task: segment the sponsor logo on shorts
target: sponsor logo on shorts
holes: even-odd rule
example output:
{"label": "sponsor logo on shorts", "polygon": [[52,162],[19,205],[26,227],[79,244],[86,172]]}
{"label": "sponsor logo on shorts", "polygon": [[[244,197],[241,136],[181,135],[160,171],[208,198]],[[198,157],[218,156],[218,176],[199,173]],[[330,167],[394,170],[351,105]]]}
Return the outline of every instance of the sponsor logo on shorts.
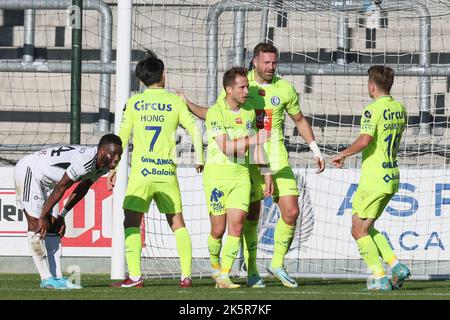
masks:
{"label": "sponsor logo on shorts", "polygon": [[211,193],[210,200],[210,205],[213,212],[220,212],[224,210],[224,204],[223,204],[220,202],[219,201],[222,196],[223,198],[224,193],[220,190],[216,188],[214,188]]}
{"label": "sponsor logo on shorts", "polygon": [[224,194],[223,192],[216,188],[214,188],[211,193],[210,200],[212,202],[218,202],[219,200]]}

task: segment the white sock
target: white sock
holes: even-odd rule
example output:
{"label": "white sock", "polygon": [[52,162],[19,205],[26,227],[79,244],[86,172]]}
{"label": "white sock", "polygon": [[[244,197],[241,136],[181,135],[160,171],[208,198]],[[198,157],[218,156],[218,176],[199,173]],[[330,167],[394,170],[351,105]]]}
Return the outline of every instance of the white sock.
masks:
{"label": "white sock", "polygon": [[42,280],[52,277],[49,271],[47,263],[47,257],[46,250],[44,245],[44,241],[40,239],[40,233],[36,234],[35,232],[29,231],[27,234],[28,245],[35,265],[39,273]]}
{"label": "white sock", "polygon": [[130,279],[135,282],[140,280],[141,278],[141,276],[129,276]]}
{"label": "white sock", "polygon": [[47,256],[50,272],[52,276],[58,278],[62,278],[61,263],[62,249],[61,244],[61,240],[60,236],[52,234],[47,234],[45,241],[45,246],[47,250]]}

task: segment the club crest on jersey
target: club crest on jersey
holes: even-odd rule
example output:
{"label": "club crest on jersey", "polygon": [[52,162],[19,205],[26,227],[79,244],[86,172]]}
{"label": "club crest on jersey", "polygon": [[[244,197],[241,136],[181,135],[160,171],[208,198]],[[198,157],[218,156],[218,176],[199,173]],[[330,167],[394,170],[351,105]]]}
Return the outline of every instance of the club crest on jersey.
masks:
{"label": "club crest on jersey", "polygon": [[279,97],[277,96],[273,96],[271,99],[271,101],[272,105],[277,106],[279,105],[281,101]]}
{"label": "club crest on jersey", "polygon": [[242,124],[242,120],[240,117],[235,119],[237,125],[238,124]]}
{"label": "club crest on jersey", "polygon": [[366,110],[364,113],[364,117],[368,118],[369,120],[371,118],[372,114],[370,110]]}
{"label": "club crest on jersey", "polygon": [[247,121],[246,126],[247,129],[251,129],[252,127],[252,121]]}

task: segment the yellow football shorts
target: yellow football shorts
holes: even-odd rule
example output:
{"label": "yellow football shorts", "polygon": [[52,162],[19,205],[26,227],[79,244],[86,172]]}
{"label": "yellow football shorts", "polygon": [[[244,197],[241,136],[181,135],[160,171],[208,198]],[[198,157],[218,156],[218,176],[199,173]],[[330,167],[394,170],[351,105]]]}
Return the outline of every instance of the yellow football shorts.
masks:
{"label": "yellow football shorts", "polygon": [[364,219],[370,218],[371,219],[378,219],[381,215],[394,194],[381,193],[371,190],[360,190],[358,189],[355,194],[352,204],[352,214],[357,214],[359,218]]}
{"label": "yellow football shorts", "polygon": [[123,205],[123,209],[133,210],[134,211],[143,213],[147,213],[152,200],[154,200],[160,212],[166,214],[182,213],[182,204],[180,191],[178,181],[166,182],[155,182],[148,179],[133,179],[130,176]]}
{"label": "yellow football shorts", "polygon": [[249,208],[251,186],[249,180],[217,180],[213,182],[209,181],[208,182],[204,181],[204,190],[209,214],[214,215],[222,215],[226,213],[226,209],[239,209],[248,212],[248,206]]}
{"label": "yellow football shorts", "polygon": [[[297,180],[290,166],[286,166],[272,175],[274,183],[274,191],[272,195],[274,202],[278,202],[279,197],[284,196],[292,195],[299,196],[299,193],[297,185]],[[251,198],[251,202],[252,202],[264,199],[264,195],[263,192],[265,188],[263,175],[262,177],[259,170],[255,165],[253,169],[250,165],[250,178],[252,182]]]}

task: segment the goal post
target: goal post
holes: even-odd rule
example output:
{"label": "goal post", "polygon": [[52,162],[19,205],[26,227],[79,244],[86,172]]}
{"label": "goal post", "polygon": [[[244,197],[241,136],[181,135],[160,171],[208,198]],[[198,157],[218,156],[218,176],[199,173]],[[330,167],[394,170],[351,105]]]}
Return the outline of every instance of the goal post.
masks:
{"label": "goal post", "polygon": [[[114,130],[115,134],[119,134],[121,120],[124,106],[130,94],[131,56],[132,15],[132,0],[119,0],[117,8],[117,46],[116,69],[116,96],[115,115]],[[128,177],[128,163],[129,153],[128,148],[124,148],[117,172],[116,184],[113,193],[113,219],[112,224],[113,226],[111,252],[111,279],[125,279],[125,241],[123,224],[124,216],[122,205],[125,196]]]}

